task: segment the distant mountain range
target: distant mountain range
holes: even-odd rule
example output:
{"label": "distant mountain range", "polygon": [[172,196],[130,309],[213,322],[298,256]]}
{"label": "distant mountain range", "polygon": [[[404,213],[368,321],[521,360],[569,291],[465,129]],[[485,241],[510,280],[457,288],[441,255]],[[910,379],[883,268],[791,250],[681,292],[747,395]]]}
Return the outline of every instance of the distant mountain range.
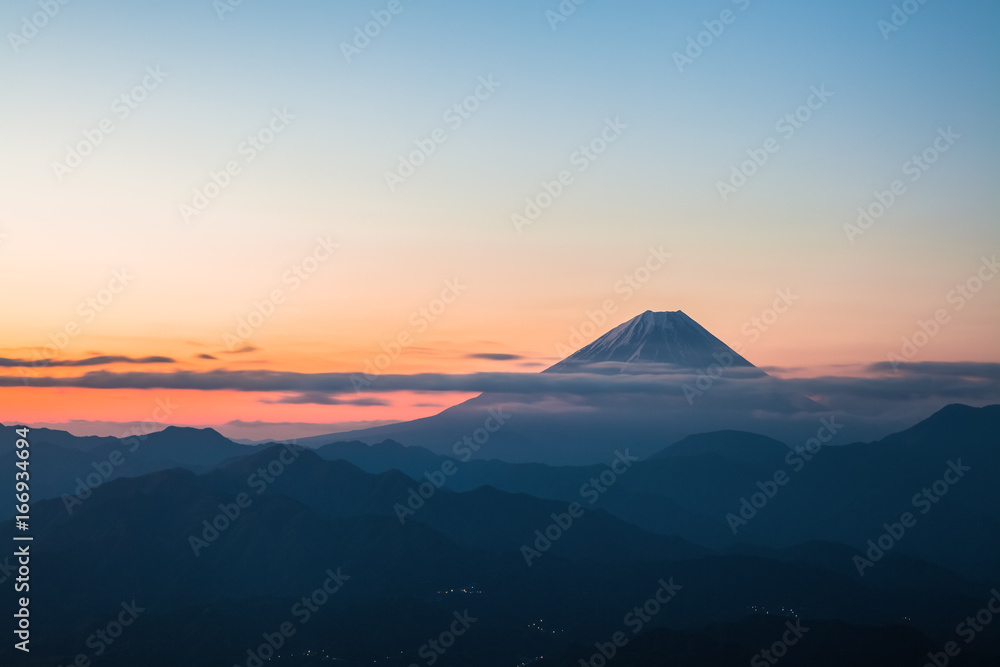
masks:
{"label": "distant mountain range", "polygon": [[[237,444],[211,429],[173,428],[130,438],[80,437],[50,429],[31,430],[32,614],[38,614],[31,665],[81,665],[79,655],[105,667],[413,666],[577,667],[615,650],[608,667],[773,665],[761,654],[795,628],[805,628],[780,665],[911,667],[956,639],[957,625],[983,608],[1000,585],[1000,406],[948,405],[904,430],[865,442],[852,436],[850,424],[750,364],[684,314],[646,312],[544,371],[569,387],[565,394],[527,399],[521,395],[484,394],[431,418],[289,443]],[[1000,665],[1000,634],[983,631],[948,665]],[[0,469],[15,470],[17,427],[0,425]],[[109,642],[95,640],[123,608],[141,609],[134,623]],[[614,391],[621,378],[662,383],[669,391],[646,394]],[[468,628],[441,653],[428,648],[462,618]],[[710,380],[696,401],[688,401],[681,388],[702,374]],[[13,503],[0,507],[1,530],[14,533]],[[11,556],[0,556],[0,584],[15,572]],[[9,641],[0,646],[0,665],[18,659]],[[285,622],[294,630],[267,651]],[[731,391],[739,382],[752,382],[753,391]]]}
{"label": "distant mountain range", "polygon": [[[757,368],[683,312],[645,312],[613,329],[545,371],[571,381],[578,377],[581,388],[532,395],[492,393],[482,394],[431,417],[341,433],[299,439],[300,443],[314,447],[339,440],[357,440],[371,444],[389,439],[447,454],[454,443],[480,428],[489,411],[501,406],[515,418],[491,438],[488,446],[474,456],[518,462],[543,462],[558,465],[597,463],[613,453],[609,443],[624,439],[640,455],[648,455],[685,436],[720,429],[752,431],[787,441],[805,441],[821,417],[837,414]],[[601,391],[593,389],[593,376],[645,377],[657,387],[657,392],[629,392],[614,384]],[[843,439],[869,437],[878,430],[855,418],[846,423]]]}
{"label": "distant mountain range", "polygon": [[[34,664],[68,664],[122,603],[135,599],[145,615],[100,661],[106,665],[246,664],[246,650],[287,619],[296,599],[321,585],[327,570],[341,568],[351,579],[295,638],[294,649],[274,664],[312,665],[306,652],[320,651],[344,664],[419,665],[418,648],[448,625],[451,612],[467,610],[480,622],[441,664],[514,665],[533,655],[549,655],[544,664],[575,665],[622,626],[623,613],[653,596],[661,578],[684,586],[621,655],[622,664],[653,665],[657,656],[678,655],[678,664],[742,665],[780,635],[785,620],[798,618],[816,633],[792,664],[834,665],[852,650],[864,655],[851,664],[905,665],[949,639],[957,622],[982,606],[1000,577],[1000,512],[994,481],[1000,473],[1000,405],[979,409],[954,404],[907,430],[872,443],[824,447],[796,472],[798,451],[753,433],[726,431],[691,436],[639,462],[630,453],[594,466],[567,467],[452,458],[397,443],[333,443],[315,450],[235,445],[212,431],[173,428],[148,436],[117,471],[136,474],[102,483],[70,512],[60,497],[34,503],[34,603],[50,617],[36,639],[48,652]],[[125,444],[40,431],[31,440],[36,472],[66,485]],[[862,574],[855,562],[906,509],[919,516],[918,524]],[[724,518],[780,470],[790,476],[735,536]],[[971,470],[924,516],[910,501],[958,461]],[[1000,656],[1000,640],[984,635],[964,659],[973,666]],[[584,508],[570,526],[553,530],[572,502]],[[524,548],[540,549],[528,565]],[[240,493],[250,500],[236,513]],[[186,638],[158,644],[158,637]]]}
{"label": "distant mountain range", "polygon": [[[909,538],[899,550],[977,578],[1000,568],[1000,511],[993,502],[992,475],[1000,475],[1000,450],[995,445],[1000,426],[1000,405],[977,408],[952,404],[910,429],[872,443],[825,444],[815,453],[758,434],[736,431],[717,431],[687,437],[636,463],[595,501],[595,507],[651,533],[672,536],[717,550],[743,543],[779,548],[816,539],[860,546],[901,508],[913,510],[912,497],[946,473],[952,460],[972,468],[948,503],[921,502],[918,511],[930,505],[922,524],[937,526]],[[239,445],[210,429],[169,428],[137,439],[77,438],[65,432],[40,430],[33,433],[33,463],[46,472],[34,485],[34,498],[57,498],[72,511],[97,489],[116,479],[178,468],[201,474],[229,466],[250,465],[275,447]],[[584,481],[598,477],[614,459],[587,466],[556,466],[447,456],[388,440],[371,445],[358,441],[329,443],[306,453],[307,464],[280,482],[289,485],[306,469],[324,470],[325,461],[345,461],[370,474],[395,474],[422,481],[449,462],[457,467],[442,492],[470,492],[486,487],[560,502],[579,502]],[[773,500],[746,522],[740,514],[741,501],[772,485],[778,472],[788,477]],[[16,459],[12,426],[0,428],[0,463],[12,467]],[[967,539],[974,534],[977,548],[970,550],[944,548],[950,539]],[[290,486],[285,494],[295,499],[313,484]],[[628,440],[616,439],[616,451],[634,453]],[[12,508],[2,508],[2,517],[12,517]],[[391,507],[381,506],[381,514],[392,515]]]}

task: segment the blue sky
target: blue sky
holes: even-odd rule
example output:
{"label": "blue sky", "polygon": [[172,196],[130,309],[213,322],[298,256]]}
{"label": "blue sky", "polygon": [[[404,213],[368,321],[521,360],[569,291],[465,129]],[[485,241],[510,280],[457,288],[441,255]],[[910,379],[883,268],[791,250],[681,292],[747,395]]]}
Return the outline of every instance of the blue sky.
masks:
{"label": "blue sky", "polygon": [[[328,370],[353,370],[448,280],[460,276],[474,287],[422,344],[439,356],[413,357],[413,372],[440,364],[439,351],[511,353],[547,363],[557,342],[655,247],[667,247],[674,259],[621,313],[622,320],[645,310],[683,310],[728,343],[784,288],[797,289],[803,300],[747,356],[762,366],[880,362],[998,247],[998,5],[928,1],[885,39],[878,22],[892,20],[893,2],[802,3],[783,1],[668,3],[587,1],[553,29],[545,12],[560,11],[558,1],[471,3],[399,0],[399,13],[348,63],[341,48],[390,1],[283,3],[247,0],[221,16],[211,0],[126,4],[97,0],[72,0],[15,51],[10,38],[40,11],[38,1],[12,0],[0,8],[2,113],[0,281],[19,286],[4,296],[4,307],[22,317],[0,325],[7,357],[18,358],[64,324],[78,303],[123,265],[139,271],[134,286],[64,354],[178,355],[177,339],[212,346],[320,235],[332,234],[344,248],[255,340],[271,367],[297,369],[308,360]],[[1000,291],[991,285],[915,361],[997,361]],[[958,137],[865,234],[850,239],[844,229],[903,173],[904,164],[948,128]],[[385,174],[439,127],[448,138],[393,192]],[[188,225],[179,211],[233,159],[241,173]],[[115,129],[61,182],[53,165],[109,116]],[[565,169],[573,183],[520,234],[511,221]],[[779,147],[737,192],[723,200],[718,184],[770,139]],[[168,74],[125,119],[112,118],[111,103],[141,83],[150,66]],[[276,109],[295,117],[251,164],[239,149],[248,136],[267,127]],[[583,173],[572,162],[580,146],[595,140],[610,121],[627,128]],[[446,110],[473,94],[484,77],[500,84],[457,129],[444,123]],[[807,102],[817,88],[832,93],[791,136],[782,136],[775,123]],[[674,55],[721,17],[730,23],[680,72]]]}

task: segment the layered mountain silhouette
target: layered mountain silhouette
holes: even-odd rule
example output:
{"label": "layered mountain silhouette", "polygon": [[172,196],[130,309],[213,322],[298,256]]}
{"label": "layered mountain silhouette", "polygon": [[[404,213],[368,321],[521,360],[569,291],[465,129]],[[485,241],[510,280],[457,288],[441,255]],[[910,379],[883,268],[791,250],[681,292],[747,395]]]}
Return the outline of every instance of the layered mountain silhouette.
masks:
{"label": "layered mountain silhouette", "polygon": [[[996,503],[993,480],[1000,475],[1000,454],[995,435],[1000,429],[1000,406],[976,408],[955,404],[945,408],[907,430],[870,443],[828,444],[815,453],[750,432],[718,431],[687,437],[636,463],[590,502],[580,489],[607,472],[614,459],[581,467],[485,460],[465,460],[390,441],[369,445],[358,441],[331,443],[302,453],[300,462],[269,487],[331,519],[364,513],[396,518],[397,512],[389,497],[406,500],[410,489],[433,478],[445,484],[422,511],[422,521],[468,547],[484,547],[451,532],[457,524],[488,532],[497,545],[511,545],[514,538],[502,527],[509,516],[545,516],[575,501],[597,511],[591,522],[612,525],[614,519],[652,534],[680,538],[683,542],[658,546],[620,528],[605,527],[621,546],[637,539],[635,552],[699,553],[695,545],[722,550],[746,543],[774,549],[821,539],[861,548],[904,509],[920,514],[922,530],[913,532],[897,551],[962,573],[969,578],[984,578],[1000,566],[1000,504]],[[115,480],[178,468],[236,481],[238,487],[274,455],[274,447],[237,445],[212,430],[170,428],[147,436],[148,449],[128,450],[129,441],[113,440],[81,453],[69,433],[33,441],[33,461],[47,472],[35,487],[34,497],[56,499],[69,517]],[[766,505],[734,530],[728,517],[741,516],[742,503],[774,480],[777,472],[789,479]],[[946,504],[913,498],[957,467],[964,469]],[[457,494],[480,509],[464,518],[452,505]],[[15,453],[8,439],[0,458],[13,466]],[[530,512],[517,496],[542,503]],[[117,467],[107,464],[117,450],[125,461]],[[976,548],[954,550],[950,545],[964,540]],[[619,451],[634,459],[627,442],[618,441]],[[453,465],[452,475],[439,472]]]}
{"label": "layered mountain silhouette", "polygon": [[[121,477],[137,476],[151,472],[180,467],[200,472],[235,457],[244,456],[252,449],[231,441],[213,429],[184,428],[171,426],[163,430],[120,438],[106,437],[77,437],[65,432],[49,429],[31,429],[32,463],[46,474],[36,476],[32,488],[34,497],[52,497],[66,494],[83,495],[92,488]],[[14,426],[0,426],[0,464],[13,469],[16,460]],[[9,508],[0,508],[0,516],[11,516]]]}
{"label": "layered mountain silhouette", "polygon": [[[580,467],[454,459],[397,443],[332,443],[314,451],[235,445],[240,454],[232,458],[221,435],[193,429],[171,429],[147,440],[161,459],[186,459],[188,469],[175,468],[109,480],[69,513],[59,497],[33,504],[33,605],[47,611],[34,640],[46,649],[32,665],[70,664],[91,636],[131,600],[144,610],[138,621],[99,657],[105,665],[247,664],[247,653],[288,620],[297,632],[268,664],[422,665],[418,650],[465,610],[478,621],[439,664],[500,666],[548,656],[538,664],[575,665],[623,627],[623,614],[652,598],[663,581],[683,587],[641,629],[619,656],[623,664],[744,665],[797,621],[811,630],[792,664],[835,665],[857,652],[856,665],[906,665],[954,637],[955,623],[983,607],[1000,578],[1000,509],[994,488],[1000,465],[995,435],[1000,426],[1000,405],[977,409],[954,404],[907,430],[875,442],[825,447],[798,472],[787,461],[797,450],[754,433],[722,431],[685,438],[607,478],[612,462]],[[735,536],[724,516],[780,469],[791,478]],[[861,575],[855,559],[869,557],[867,543],[908,509],[920,517],[914,527]],[[957,459],[970,469],[926,515],[913,508],[910,497],[935,483]],[[290,611],[333,571],[351,577],[303,625]],[[1000,640],[984,632],[956,664],[988,665],[1000,655]],[[82,453],[68,433],[32,443],[33,454],[74,452],[103,457],[105,442]],[[552,530],[574,501],[585,509],[572,524]],[[593,504],[580,487],[603,479],[605,489]],[[424,496],[401,521],[399,512],[422,487]],[[251,499],[236,514],[232,506],[242,493]],[[529,566],[524,546],[541,549]],[[5,664],[13,655],[9,644],[0,649]]]}
{"label": "layered mountain silhouette", "polygon": [[[830,413],[822,406],[760,370],[682,312],[645,312],[618,326],[542,373],[559,376],[561,388],[545,391],[533,388],[525,393],[485,393],[431,417],[360,430],[302,439],[301,443],[316,446],[339,440],[357,440],[371,444],[389,439],[446,455],[455,443],[481,427],[490,410],[501,406],[514,417],[476,456],[519,462],[543,462],[562,465],[599,462],[614,452],[609,444],[623,439],[640,455],[646,456],[683,437],[720,428],[758,432],[766,436],[791,441],[806,440],[822,415]],[[844,436],[857,438],[871,435],[853,420]],[[643,381],[643,390],[629,391],[628,380]]]}
{"label": "layered mountain silhouette", "polygon": [[[781,659],[781,665],[910,667],[956,640],[957,624],[983,609],[1000,587],[1000,509],[995,480],[1000,478],[1000,406],[948,405],[902,431],[866,441],[853,436],[840,415],[830,413],[749,363],[685,314],[645,312],[544,371],[547,389],[482,395],[430,418],[292,443],[237,444],[211,429],[173,428],[126,438],[82,438],[50,429],[31,430],[32,618],[32,665],[78,665],[80,654],[106,667],[242,665],[256,667],[463,665],[494,667],[592,664],[616,633],[627,633],[610,664],[719,666],[774,664],[761,656],[795,626],[809,628]],[[986,629],[949,665],[1000,665],[1000,636]],[[109,643],[94,644],[126,604],[142,610],[135,622]],[[15,470],[15,426],[0,426],[0,465]],[[14,534],[13,504],[0,508],[0,530]],[[0,647],[0,664],[21,664],[9,641]],[[475,619],[460,637],[444,635],[460,618]],[[15,571],[12,556],[0,556],[0,581]],[[316,594],[333,577],[342,585],[335,593]],[[277,645],[276,633],[287,622],[295,630]],[[447,651],[428,653],[431,642],[448,639]]]}

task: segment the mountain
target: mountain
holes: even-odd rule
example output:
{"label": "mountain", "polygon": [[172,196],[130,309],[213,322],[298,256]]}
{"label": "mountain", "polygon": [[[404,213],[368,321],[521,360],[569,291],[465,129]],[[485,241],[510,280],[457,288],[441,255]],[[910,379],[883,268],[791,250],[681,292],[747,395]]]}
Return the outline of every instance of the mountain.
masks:
{"label": "mountain", "polygon": [[618,370],[604,371],[596,366],[608,362],[643,365],[654,364],[668,364],[681,369],[698,370],[720,363],[736,368],[753,368],[752,364],[683,312],[657,312],[647,311],[620,325],[543,372],[619,372]]}
{"label": "mountain", "polygon": [[[649,532],[675,536],[719,550],[742,542],[775,549],[815,540],[837,542],[862,550],[906,510],[920,521],[894,551],[960,572],[963,576],[987,580],[1000,569],[1000,508],[993,480],[1000,478],[1000,453],[995,434],[1000,431],[1000,406],[972,407],[952,404],[907,429],[872,442],[832,441],[811,454],[800,440],[795,447],[751,432],[719,431],[689,436],[630,466],[594,505]],[[603,474],[610,461],[586,466],[559,466],[491,460],[457,461],[458,471],[446,481],[448,490],[468,492],[483,486],[565,502],[580,500],[580,485]],[[368,446],[353,444],[322,447],[318,453],[327,458],[343,457],[373,473],[396,468],[415,478],[439,469],[449,457],[435,456],[420,448],[392,462],[390,452],[400,445],[384,443]],[[972,468],[936,502],[913,498],[932,486],[950,469],[949,462]],[[743,510],[742,500],[763,494],[762,487],[774,493],[762,509]],[[729,515],[738,516],[741,511],[753,516],[744,524],[729,525]],[[785,483],[774,487],[776,474]],[[970,548],[952,548],[961,542]]]}
{"label": "mountain", "polygon": [[[718,431],[688,436],[632,465],[586,509],[601,510],[590,523],[624,522],[654,536],[675,538],[713,549],[727,549],[738,543],[773,549],[816,540],[839,543],[862,550],[904,511],[911,511],[920,521],[894,551],[987,582],[1000,568],[1000,510],[993,481],[1000,476],[1000,452],[995,435],[1000,429],[1000,406],[950,405],[903,431],[872,442],[833,441],[811,455],[800,441],[793,446],[750,432]],[[438,477],[445,464],[456,467],[436,496],[422,511],[423,520],[463,546],[480,549],[494,543],[510,545],[518,536],[504,516],[546,516],[571,502],[581,502],[582,486],[606,473],[614,455],[594,464],[565,466],[446,456],[391,441],[370,445],[355,441],[326,445],[304,455],[305,463],[283,477],[274,488],[328,518],[374,514],[395,519],[392,505],[408,495],[412,481]],[[196,473],[217,469],[230,488],[244,485],[273,448],[237,445],[211,430],[168,429],[145,437],[134,451],[118,440],[84,453],[63,433],[65,447],[41,441],[32,442],[32,462],[46,472],[33,484],[33,497],[40,499],[78,493],[83,479],[96,481],[97,488],[119,477],[134,477],[180,465]],[[731,516],[746,511],[741,502],[769,487],[779,472],[787,480],[745,524],[731,525]],[[672,546],[609,524],[607,530],[639,551],[664,552]],[[953,486],[940,481],[953,464],[968,468]],[[929,503],[916,496],[929,488],[947,489],[947,495]],[[637,459],[631,445],[610,432],[608,443]],[[504,445],[495,433],[480,448],[488,457]],[[8,441],[0,465],[14,466],[13,441]],[[464,505],[481,507],[471,515],[453,505],[457,491]],[[84,498],[63,509],[68,514],[93,501]],[[607,555],[581,547],[580,554],[595,558]],[[518,505],[516,493],[539,501]],[[575,532],[584,539],[593,531],[582,527]],[[12,517],[13,504],[0,515]],[[562,545],[576,548],[572,537]],[[338,487],[323,483],[338,478]],[[365,473],[377,475],[377,485]]]}
{"label": "mountain", "polygon": [[[32,444],[49,443],[68,449],[83,451],[90,451],[102,445],[115,444],[118,440],[112,437],[90,436],[76,436],[64,431],[45,428],[31,428],[30,432]],[[20,425],[13,425],[7,426],[0,424],[0,443],[11,443],[21,436],[16,434],[16,429],[24,427]]]}
{"label": "mountain", "polygon": [[[495,458],[517,463],[540,462],[556,465],[596,464],[613,455],[615,449],[628,445],[636,455],[646,457],[689,435],[723,429],[753,432],[785,442],[801,442],[815,433],[817,420],[831,412],[775,377],[771,377],[731,349],[685,313],[644,311],[542,372],[545,382],[525,382],[522,391],[485,393],[429,417],[360,430],[302,439],[298,443],[310,446],[354,440],[370,444],[390,440],[425,448],[437,454],[448,454],[457,442],[481,429],[491,410],[502,409],[513,416],[509,424],[490,435],[488,445],[473,454],[477,458]],[[842,440],[877,437],[886,433],[861,420],[852,420],[841,435]]]}
{"label": "mountain", "polygon": [[[33,478],[32,490],[34,498],[48,498],[73,494],[84,500],[93,488],[122,477],[134,477],[157,471],[180,467],[196,471],[203,471],[231,459],[245,456],[257,448],[234,443],[213,429],[182,428],[170,426],[163,430],[119,439],[110,437],[78,437],[65,432],[46,429],[30,429],[31,462],[46,473]],[[0,465],[13,469],[16,460],[15,437],[5,437],[0,440]],[[14,507],[0,505],[0,518],[8,518],[14,514]]]}
{"label": "mountain", "polygon": [[[567,512],[567,502],[540,499],[529,495],[508,493],[486,485],[467,492],[456,493],[445,488],[438,490],[416,510],[404,515],[405,521],[423,523],[463,547],[493,551],[516,551],[534,532],[552,522],[552,515]],[[342,460],[327,461],[310,450],[304,450],[267,489],[299,502],[324,517],[333,519],[361,516],[398,517],[398,507],[414,507],[410,492],[421,484],[395,469],[373,476]],[[592,510],[586,502],[577,497],[585,512],[552,548],[554,553],[570,559],[629,560],[636,558],[686,558],[708,553],[705,549],[676,538],[647,532],[599,510]],[[236,491],[256,471],[266,468],[283,447],[275,446],[241,459],[211,474],[230,478]]]}
{"label": "mountain", "polygon": [[243,456],[254,450],[253,446],[237,444],[211,428],[196,428],[169,426],[163,430],[149,434],[143,438],[137,438],[138,442],[126,437],[123,442],[135,446],[135,451],[150,459],[162,459],[186,466],[213,465],[232,457]]}
{"label": "mountain", "polygon": [[[32,605],[45,610],[44,621],[33,627],[33,665],[72,664],[76,655],[100,645],[90,638],[117,619],[124,606],[142,609],[137,621],[101,648],[100,664],[108,667],[177,665],[268,664],[302,667],[321,664],[400,666],[421,662],[419,651],[465,613],[477,620],[437,664],[487,667],[522,664],[528,656],[546,656],[544,664],[575,665],[620,630],[632,630],[637,614],[647,614],[627,664],[664,664],[663,658],[676,657],[679,664],[744,665],[750,656],[777,640],[792,612],[820,637],[808,651],[863,649],[877,633],[908,660],[949,637],[957,620],[980,607],[989,589],[936,571],[922,577],[866,578],[851,576],[848,550],[809,545],[797,551],[667,554],[654,537],[595,511],[557,533],[544,527],[564,505],[486,488],[468,494],[438,490],[405,525],[391,515],[394,499],[419,482],[396,473],[371,476],[343,462],[324,462],[311,452],[280,466],[282,447],[271,447],[202,475],[175,469],[107,483],[70,516],[58,500],[40,501],[32,506]],[[529,567],[520,546],[536,543],[535,528],[551,533],[552,545]],[[697,661],[687,651],[710,650],[713,644],[730,646],[721,662]],[[281,640],[284,647],[271,661],[251,657],[257,646]],[[343,589],[326,595],[320,587],[342,568]],[[272,480],[260,493],[247,476],[268,469]],[[0,648],[2,664],[19,664],[9,642]],[[662,605],[655,600],[671,585],[677,584],[676,599]],[[976,643],[976,651],[997,650],[986,635]],[[892,554],[879,566],[888,572],[898,562]],[[694,633],[698,647],[675,648]],[[283,639],[275,634],[284,623],[295,629]],[[889,657],[875,665],[911,664]],[[237,511],[238,493],[251,497]],[[0,524],[4,534],[15,530],[11,521]],[[193,534],[207,542],[194,551]]]}
{"label": "mountain", "polygon": [[[949,404],[913,426],[900,432],[885,437],[881,442],[888,445],[920,445],[940,442],[977,440],[988,441],[992,438],[996,443],[997,428],[1000,423],[1000,405],[990,405],[977,408],[962,404]],[[994,456],[1000,455],[1000,447],[994,447],[992,452]]]}
{"label": "mountain", "polygon": [[439,467],[445,458],[426,449],[415,446],[405,446],[391,439],[370,445],[359,441],[329,443],[317,448],[316,453],[328,460],[343,459],[367,472],[378,473],[396,469],[416,478],[432,468]]}
{"label": "mountain", "polygon": [[659,459],[680,456],[694,456],[708,454],[714,454],[737,461],[750,462],[759,461],[764,458],[778,463],[789,451],[788,446],[772,438],[753,433],[727,430],[691,435],[677,442],[665,449],[649,457],[649,459]]}

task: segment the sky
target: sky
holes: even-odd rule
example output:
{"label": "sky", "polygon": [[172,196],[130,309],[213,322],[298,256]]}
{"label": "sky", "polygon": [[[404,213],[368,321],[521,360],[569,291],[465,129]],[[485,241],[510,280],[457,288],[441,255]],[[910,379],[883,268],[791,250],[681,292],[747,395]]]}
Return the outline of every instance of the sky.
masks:
{"label": "sky", "polygon": [[478,392],[434,389],[379,390],[378,383],[341,395],[197,388],[45,386],[45,380],[96,373],[248,372],[361,374],[383,354],[391,357],[380,374],[534,373],[643,310],[682,310],[755,364],[787,377],[869,374],[894,354],[910,362],[1000,362],[1000,281],[996,281],[1000,83],[995,3],[721,1],[704,3],[562,2],[451,3],[417,0],[337,3],[185,0],[155,5],[89,0],[9,1],[0,8],[0,118],[0,308],[0,422],[73,424],[73,431],[105,432],[149,418],[164,399],[177,405],[172,422],[215,426],[237,437],[307,434],[428,415]]}

